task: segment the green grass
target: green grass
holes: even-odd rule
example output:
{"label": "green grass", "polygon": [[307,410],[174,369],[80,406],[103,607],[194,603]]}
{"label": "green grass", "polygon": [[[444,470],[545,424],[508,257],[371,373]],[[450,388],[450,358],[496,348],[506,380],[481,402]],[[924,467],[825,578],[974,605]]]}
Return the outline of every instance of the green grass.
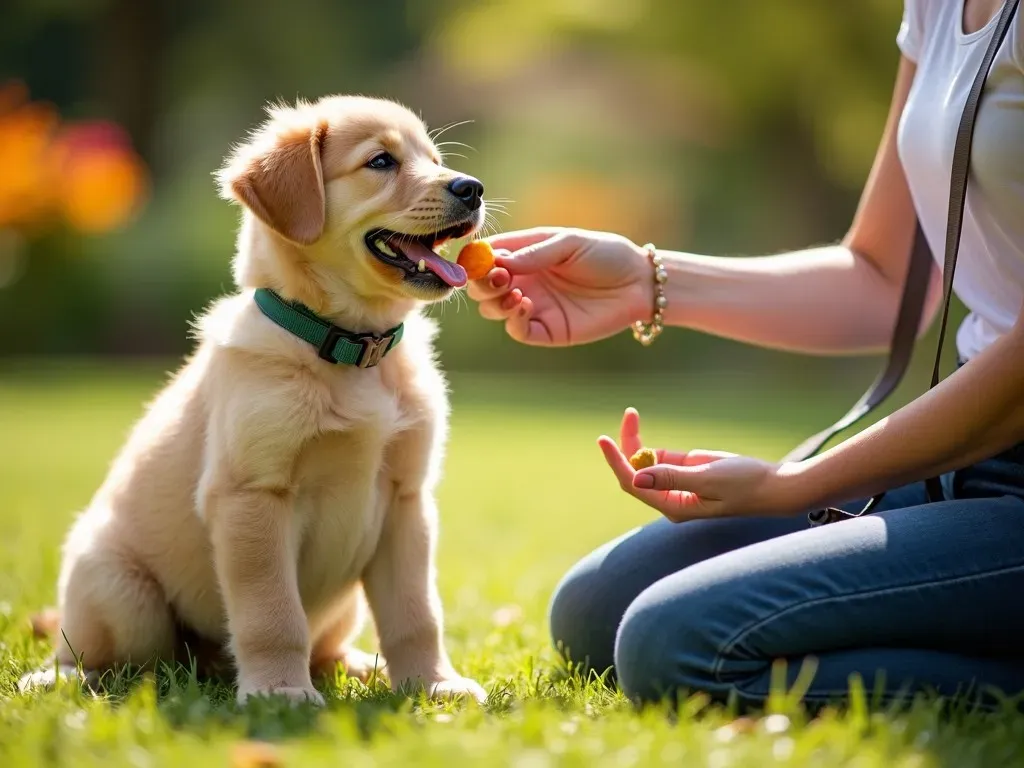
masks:
{"label": "green grass", "polygon": [[1024,720],[1014,714],[939,716],[939,702],[921,701],[902,713],[877,711],[854,689],[850,707],[808,719],[782,691],[769,708],[776,716],[731,724],[729,714],[694,696],[675,719],[655,710],[636,713],[618,692],[562,671],[549,644],[544,616],[552,588],[571,562],[605,540],[653,518],[651,512],[623,497],[602,465],[594,440],[600,432],[614,431],[621,410],[632,403],[646,418],[646,436],[651,443],[724,448],[775,457],[846,406],[858,384],[832,396],[795,397],[782,388],[706,372],[670,389],[628,380],[451,377],[454,411],[445,477],[441,490],[440,586],[445,604],[448,646],[459,669],[479,680],[491,694],[484,708],[446,706],[404,699],[342,679],[325,691],[329,704],[323,712],[269,701],[237,707],[230,687],[194,679],[184,668],[162,670],[154,677],[120,677],[101,698],[69,688],[26,697],[15,694],[17,676],[45,657],[47,645],[30,637],[30,613],[53,601],[60,542],[73,514],[87,503],[130,425],[162,379],[161,366],[25,365],[0,370],[0,766],[230,766],[235,749],[248,739],[271,742],[285,765],[377,765],[648,766],[652,765],[733,766],[999,766],[1024,763]]}

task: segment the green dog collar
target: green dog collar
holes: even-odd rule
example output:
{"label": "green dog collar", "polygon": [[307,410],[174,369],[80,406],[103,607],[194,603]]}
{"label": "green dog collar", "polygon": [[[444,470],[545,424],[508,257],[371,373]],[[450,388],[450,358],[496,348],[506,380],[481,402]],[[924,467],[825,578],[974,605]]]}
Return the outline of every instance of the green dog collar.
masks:
{"label": "green dog collar", "polygon": [[362,368],[375,367],[387,353],[400,342],[403,332],[403,323],[379,335],[368,333],[353,333],[340,328],[320,317],[300,303],[287,301],[272,290],[261,288],[255,291],[254,298],[257,305],[264,315],[281,327],[317,348],[319,357],[331,363],[352,365]]}

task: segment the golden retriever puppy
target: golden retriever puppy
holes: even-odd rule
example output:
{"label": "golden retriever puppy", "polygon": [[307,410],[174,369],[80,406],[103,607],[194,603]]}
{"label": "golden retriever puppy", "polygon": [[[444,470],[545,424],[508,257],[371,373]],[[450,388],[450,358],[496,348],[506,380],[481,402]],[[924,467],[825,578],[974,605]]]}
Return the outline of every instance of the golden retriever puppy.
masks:
{"label": "golden retriever puppy", "polygon": [[[228,158],[217,177],[223,196],[243,206],[233,268],[239,292],[215,301],[195,325],[199,345],[138,422],[105,481],[67,535],[58,587],[60,630],[56,658],[62,674],[74,674],[76,659],[91,673],[124,663],[142,665],[174,656],[183,639],[229,650],[237,675],[238,699],[271,692],[323,703],[311,680],[317,671],[341,663],[352,676],[367,677],[378,660],[351,647],[368,602],[392,687],[423,686],[433,695],[485,697],[480,685],[457,674],[444,648],[442,610],[434,578],[437,517],[434,495],[447,430],[448,392],[431,350],[435,326],[420,313],[424,304],[444,299],[467,282],[464,270],[436,253],[447,240],[477,232],[485,215],[482,183],[445,167],[421,120],[397,103],[360,97],[337,96],[269,110],[267,121]],[[45,668],[22,679],[22,688],[52,683],[57,674]]]}

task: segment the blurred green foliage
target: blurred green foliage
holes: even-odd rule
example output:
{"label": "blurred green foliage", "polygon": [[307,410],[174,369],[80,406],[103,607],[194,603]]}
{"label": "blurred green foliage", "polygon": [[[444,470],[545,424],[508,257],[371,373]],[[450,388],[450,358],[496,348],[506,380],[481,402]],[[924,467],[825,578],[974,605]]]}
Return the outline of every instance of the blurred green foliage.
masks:
{"label": "blurred green foliage", "polygon": [[[72,353],[179,354],[188,349],[187,323],[215,294],[231,289],[229,267],[238,212],[216,196],[211,175],[231,145],[259,120],[266,101],[352,91],[394,97],[420,113],[431,127],[469,119],[445,136],[474,147],[449,162],[484,179],[490,196],[511,199],[502,229],[555,223],[609,229],[665,247],[728,255],[755,254],[811,245],[840,238],[852,215],[884,122],[898,53],[894,42],[902,3],[892,0],[833,3],[810,0],[695,2],[620,0],[291,0],[287,3],[231,0],[6,0],[0,25],[0,80],[20,80],[35,99],[54,103],[63,116],[110,119],[125,127],[152,174],[152,194],[138,218],[114,233],[88,237],[57,230],[32,238],[0,233],[0,354]],[[571,351],[538,351],[517,346],[465,304],[441,308],[443,358],[448,367],[498,370],[607,368],[633,364],[647,371],[692,367],[695,360],[775,366],[798,373],[841,370],[831,363],[758,352],[680,331],[665,335],[656,353],[640,349],[627,337]]]}

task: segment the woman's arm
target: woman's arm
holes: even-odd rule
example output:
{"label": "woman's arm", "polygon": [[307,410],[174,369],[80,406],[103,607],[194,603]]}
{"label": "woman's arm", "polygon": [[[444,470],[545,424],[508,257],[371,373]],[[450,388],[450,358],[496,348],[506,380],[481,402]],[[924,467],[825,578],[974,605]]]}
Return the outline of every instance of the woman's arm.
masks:
{"label": "woman's arm", "polygon": [[[780,255],[748,258],[724,258],[661,251],[668,273],[666,322],[758,345],[814,354],[869,351],[885,347],[890,341],[911,249],[915,220],[914,207],[896,147],[897,126],[916,70],[910,61],[902,57],[883,136],[851,228],[841,244]],[[941,297],[941,275],[934,269],[923,329],[930,322]]]}
{"label": "woman's arm", "polygon": [[1024,441],[1024,309],[1012,330],[939,384],[898,411],[816,457],[780,467],[778,479],[792,490],[797,507],[808,508],[842,504],[858,498],[867,498],[885,490],[965,467]]}
{"label": "woman's arm", "polygon": [[[716,257],[661,251],[668,270],[666,322],[758,345],[815,354],[869,351],[883,347],[890,341],[910,255],[915,219],[914,209],[896,147],[896,130],[914,75],[914,64],[902,58],[898,73],[886,128],[851,228],[841,244],[780,255],[745,258]],[[497,235],[488,239],[500,252],[497,267],[485,279],[471,283],[469,290],[484,317],[504,322],[508,334],[521,342],[545,346],[560,346],[592,342],[621,332],[636,320],[650,321],[653,302],[653,279],[647,257],[637,245],[615,234],[567,229],[541,228]],[[938,268],[933,273],[924,326],[931,320],[942,290]]]}
{"label": "woman's arm", "polygon": [[598,442],[622,488],[675,522],[699,518],[735,516],[787,516],[870,497],[886,490],[971,465],[1024,441],[1024,308],[1012,330],[926,394],[849,439],[811,459],[778,465],[752,458],[707,451],[659,451],[659,465],[635,473],[626,458],[641,445],[638,414],[627,410],[619,446],[606,436]]}

